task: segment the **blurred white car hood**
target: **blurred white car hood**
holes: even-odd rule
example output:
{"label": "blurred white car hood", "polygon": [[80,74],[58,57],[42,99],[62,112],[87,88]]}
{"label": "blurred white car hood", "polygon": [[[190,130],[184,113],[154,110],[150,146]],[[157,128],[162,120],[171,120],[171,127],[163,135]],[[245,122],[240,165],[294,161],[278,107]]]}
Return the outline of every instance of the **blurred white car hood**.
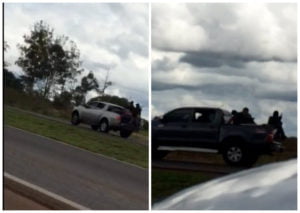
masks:
{"label": "blurred white car hood", "polygon": [[256,168],[230,175],[188,188],[180,192],[153,206],[153,210],[297,210],[297,160],[295,159],[284,162],[270,164]]}

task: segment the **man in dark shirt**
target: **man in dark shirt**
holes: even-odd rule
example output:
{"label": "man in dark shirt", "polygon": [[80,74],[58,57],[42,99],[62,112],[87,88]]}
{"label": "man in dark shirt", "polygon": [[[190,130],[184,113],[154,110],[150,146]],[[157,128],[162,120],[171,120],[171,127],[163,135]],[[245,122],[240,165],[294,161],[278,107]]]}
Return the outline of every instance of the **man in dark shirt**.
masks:
{"label": "man in dark shirt", "polygon": [[236,113],[233,117],[233,124],[239,125],[242,124],[253,124],[255,123],[253,118],[249,112],[249,110],[246,106],[245,108],[243,108],[242,112]]}
{"label": "man in dark shirt", "polygon": [[282,140],[286,139],[286,136],[282,126],[282,123],[281,118],[282,120],[282,116],[283,115],[279,116],[279,112],[278,111],[274,111],[273,114],[273,116],[270,116],[268,120],[268,124],[272,126],[272,127],[277,129],[277,131],[275,135],[275,138],[284,139]]}

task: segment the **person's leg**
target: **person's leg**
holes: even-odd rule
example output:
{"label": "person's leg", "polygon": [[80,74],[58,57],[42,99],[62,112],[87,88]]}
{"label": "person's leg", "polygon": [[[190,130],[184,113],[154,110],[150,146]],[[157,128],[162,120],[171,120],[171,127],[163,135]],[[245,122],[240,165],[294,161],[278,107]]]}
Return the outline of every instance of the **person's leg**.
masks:
{"label": "person's leg", "polygon": [[283,126],[278,126],[277,130],[279,138],[284,140],[285,138],[286,140],[286,136],[282,127]]}

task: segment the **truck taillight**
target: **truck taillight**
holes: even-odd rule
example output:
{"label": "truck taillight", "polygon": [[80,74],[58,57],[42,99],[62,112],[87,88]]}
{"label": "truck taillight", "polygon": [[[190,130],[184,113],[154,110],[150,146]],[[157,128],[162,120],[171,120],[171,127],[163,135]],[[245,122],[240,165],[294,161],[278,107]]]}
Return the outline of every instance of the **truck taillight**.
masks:
{"label": "truck taillight", "polygon": [[119,115],[114,118],[119,121],[121,120],[121,116]]}
{"label": "truck taillight", "polygon": [[271,133],[269,134],[268,134],[265,140],[266,142],[271,143],[273,142],[273,134]]}
{"label": "truck taillight", "polygon": [[266,142],[271,143],[273,142],[274,136],[277,130],[275,129],[270,133],[268,134],[265,140]]}

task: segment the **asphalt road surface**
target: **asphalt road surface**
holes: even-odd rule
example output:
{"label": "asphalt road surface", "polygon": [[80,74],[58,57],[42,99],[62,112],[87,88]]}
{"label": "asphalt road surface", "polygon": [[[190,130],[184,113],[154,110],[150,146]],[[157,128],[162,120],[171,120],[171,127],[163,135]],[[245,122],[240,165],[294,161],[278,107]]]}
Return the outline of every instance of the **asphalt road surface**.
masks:
{"label": "asphalt road surface", "polygon": [[4,188],[4,210],[52,210],[47,207],[36,202],[11,190],[7,188]]}
{"label": "asphalt road surface", "polygon": [[144,169],[83,150],[43,137],[10,127],[5,126],[4,129],[4,171],[47,190],[86,207],[97,210],[123,210],[148,209],[148,171]]}

